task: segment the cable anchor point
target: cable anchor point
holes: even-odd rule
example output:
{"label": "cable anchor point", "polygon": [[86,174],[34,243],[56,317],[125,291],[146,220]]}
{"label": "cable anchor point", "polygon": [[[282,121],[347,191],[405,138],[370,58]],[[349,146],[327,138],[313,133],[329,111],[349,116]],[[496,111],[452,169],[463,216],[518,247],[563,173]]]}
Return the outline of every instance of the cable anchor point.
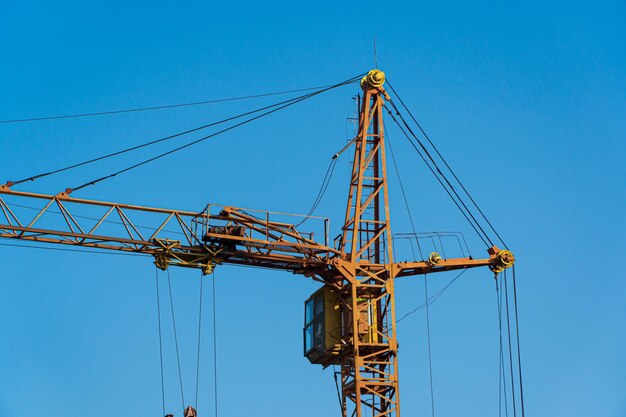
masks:
{"label": "cable anchor point", "polygon": [[74,191],[72,188],[66,188],[65,191],[58,193],[55,197],[59,199],[68,199],[70,198],[70,194]]}

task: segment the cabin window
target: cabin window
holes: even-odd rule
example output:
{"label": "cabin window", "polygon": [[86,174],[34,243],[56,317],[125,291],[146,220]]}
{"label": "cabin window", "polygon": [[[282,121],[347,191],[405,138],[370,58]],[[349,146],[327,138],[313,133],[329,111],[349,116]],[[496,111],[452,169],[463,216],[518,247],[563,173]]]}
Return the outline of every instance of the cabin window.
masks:
{"label": "cabin window", "polygon": [[305,302],[305,317],[304,340],[304,350],[305,356],[314,350],[323,352],[325,348],[324,302],[323,293],[318,293]]}

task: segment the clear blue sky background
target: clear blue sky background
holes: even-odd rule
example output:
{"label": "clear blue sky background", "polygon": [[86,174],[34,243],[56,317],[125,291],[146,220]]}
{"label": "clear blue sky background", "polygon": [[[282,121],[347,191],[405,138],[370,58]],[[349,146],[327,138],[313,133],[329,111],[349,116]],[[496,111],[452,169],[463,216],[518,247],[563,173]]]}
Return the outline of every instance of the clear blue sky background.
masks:
{"label": "clear blue sky background", "polygon": [[[388,2],[234,3],[135,1],[0,1],[0,119],[106,110],[221,98],[334,83],[373,67],[372,37],[377,37],[379,64],[516,253],[527,416],[626,416],[626,288],[624,238],[624,168],[626,125],[626,6],[623,1],[569,2],[485,2],[481,5],[450,1]],[[160,416],[161,404],[153,266],[149,259],[0,247],[0,416],[104,416],[117,415]],[[346,122],[357,87],[352,85],[79,193],[83,197],[199,211],[209,202],[302,213],[309,209],[331,155],[343,146],[352,129]],[[339,415],[332,373],[310,365],[301,355],[302,303],[318,286],[307,279],[280,272],[224,267],[217,270],[217,329],[220,417]],[[496,302],[491,272],[483,270],[465,273],[431,308],[434,386],[437,416],[497,416],[498,359]],[[87,119],[0,125],[0,180],[16,179],[192,127],[276,100],[264,100]],[[484,249],[414,153],[393,129],[389,130],[418,230],[463,230],[476,255]],[[402,405],[404,416],[430,416],[424,315],[422,309],[399,324]],[[198,273],[172,270],[186,399],[194,397]],[[166,146],[17,187],[52,194],[170,147]],[[199,415],[213,415],[211,303],[205,305]],[[331,217],[337,234],[346,199],[348,163],[344,156],[317,214]],[[165,333],[167,409],[181,413],[170,327]],[[423,302],[423,279],[417,276],[398,283],[398,315]],[[410,231],[395,176],[391,185],[394,232]],[[434,292],[453,276],[431,277]]]}

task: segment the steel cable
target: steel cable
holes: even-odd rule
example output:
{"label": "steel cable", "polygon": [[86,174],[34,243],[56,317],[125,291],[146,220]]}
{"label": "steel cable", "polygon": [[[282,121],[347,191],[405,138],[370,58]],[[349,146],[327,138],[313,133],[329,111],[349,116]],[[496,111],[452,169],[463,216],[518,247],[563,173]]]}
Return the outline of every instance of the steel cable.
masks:
{"label": "steel cable", "polygon": [[[159,143],[163,142],[185,135],[211,127],[241,118],[253,114],[289,103],[298,101],[303,98],[309,98],[314,92],[286,100],[233,116],[180,132],[157,139],[141,144],[84,161],[57,169],[14,181],[8,181],[7,185],[11,186],[30,181],[34,181],[40,178],[70,170],[85,165],[103,160],[136,150]],[[336,86],[330,86],[329,89]]]}
{"label": "steel cable", "polygon": [[426,312],[427,334],[428,352],[429,368],[430,388],[431,406],[432,416],[435,416],[434,392],[433,381],[432,362],[431,343],[431,336],[430,327],[429,312],[428,293],[428,289],[427,278],[428,274],[424,274],[424,284],[426,305],[425,308]]}
{"label": "steel cable", "polygon": [[410,209],[404,186],[401,177],[399,170],[392,147],[388,132],[386,134],[387,145],[388,144],[394,167],[396,173],[405,205],[410,223],[415,237],[416,237],[416,242],[420,256],[421,260],[425,259],[424,258],[419,240],[417,237],[416,229]]}
{"label": "steel cable", "polygon": [[520,395],[521,409],[522,417],[525,417],[525,411],[523,391],[522,370],[521,360],[520,343],[519,333],[518,314],[516,283],[516,277],[515,266],[513,264],[512,269],[514,297],[515,325],[516,331],[517,349],[518,357],[518,368],[520,391]]}
{"label": "steel cable", "polygon": [[212,285],[212,298],[213,320],[213,350],[214,372],[214,405],[215,417],[218,417],[218,383],[217,360],[217,342],[216,319],[216,275],[214,269],[213,274]]}
{"label": "steel cable", "polygon": [[196,370],[196,380],[195,403],[195,409],[198,410],[198,402],[199,384],[200,362],[201,338],[202,311],[203,297],[203,274],[201,270],[200,275],[199,307],[198,324],[198,330],[197,347]]}
{"label": "steel cable", "polygon": [[314,90],[327,87],[328,86],[320,86],[316,87],[310,87],[298,89],[244,96],[229,98],[216,99],[203,101],[157,106],[127,109],[97,112],[76,114],[36,117],[17,119],[12,119],[0,120],[0,124],[21,123],[39,121],[53,120],[75,118],[79,118],[137,112],[167,109],[202,105],[244,100],[292,93],[306,91]]}
{"label": "steel cable", "polygon": [[390,100],[389,102],[393,107],[407,129],[420,146],[425,154],[431,162],[434,168],[445,182],[449,188],[450,191],[454,194],[465,210],[475,223],[482,233],[485,238],[491,246],[493,246],[493,243],[478,221],[476,219],[463,200],[458,194],[456,190],[449,180],[441,170],[430,153],[410,127],[396,106],[394,102]]}
{"label": "steel cable", "polygon": [[[434,393],[433,380],[432,363],[431,340],[429,313],[429,307],[428,284],[427,285],[428,274],[424,274],[425,303],[424,304],[426,311],[427,335],[428,354],[429,364],[430,395],[431,401],[431,408],[432,416],[435,417]],[[397,174],[410,222],[414,235],[417,236],[416,230],[409,207],[408,202],[401,178],[391,146],[388,135],[387,136],[387,140],[395,169]],[[421,248],[418,239],[416,239],[418,249],[422,258]],[[415,253],[413,253],[413,257],[415,258]]]}
{"label": "steel cable", "polygon": [[450,191],[445,185],[443,181],[439,177],[434,169],[428,162],[422,153],[413,142],[408,134],[400,124],[391,111],[385,106],[388,113],[392,119],[413,147],[424,162],[433,175],[437,180],[445,191],[468,222],[486,246],[489,246],[488,242],[483,235],[476,226],[470,219],[459,203],[454,197]]}
{"label": "steel cable", "polygon": [[155,156],[103,177],[88,182],[76,187],[67,189],[69,192],[76,191],[89,186],[94,185],[104,180],[111,178],[139,167],[202,142],[216,136],[244,125],[298,103],[332,89],[355,82],[360,77],[354,77],[345,81],[290,101],[280,106],[267,111],[259,115],[255,116],[211,134],[198,139]]}
{"label": "steel cable", "polygon": [[390,89],[398,99],[403,107],[408,113],[411,118],[437,154],[457,182],[484,219],[506,249],[507,246],[488,218],[486,216],[474,199],[460,180],[446,160],[418,122],[397,92],[387,79],[387,84],[389,85]]}
{"label": "steel cable", "polygon": [[[407,112],[422,134],[468,198],[492,231],[506,249],[507,245],[485,214],[425,131],[389,81],[387,81],[390,89],[397,98],[402,106]],[[483,228],[456,191],[454,187],[443,173],[424,145],[414,133],[392,100],[389,101],[409,132],[418,143],[437,171],[445,181],[452,192],[464,208],[466,213],[465,217],[469,221],[468,214],[481,232],[480,234],[472,222],[470,223],[476,232],[484,237],[492,246],[493,243]],[[515,396],[515,390],[512,351],[513,347],[511,339],[510,306],[509,308],[507,274],[506,269],[503,273],[503,294],[505,299],[508,341],[508,351],[511,382],[511,388],[513,415],[516,417],[517,404]],[[515,326],[517,349],[517,354],[521,411],[523,417],[525,413],[524,407],[522,374],[518,316],[515,275],[515,270],[513,266],[513,279]],[[499,373],[501,381],[500,385],[504,384],[505,411],[508,417],[506,389],[506,382],[504,378],[504,364],[502,334],[502,301],[498,295],[498,286],[496,280],[496,293],[498,300],[500,335],[500,365],[501,369]],[[395,122],[403,130],[393,115],[388,111]],[[501,397],[499,397],[499,412],[501,412]],[[421,158],[426,162],[425,158],[420,154]],[[418,150],[412,142],[414,149]]]}
{"label": "steel cable", "polygon": [[508,405],[507,398],[506,381],[504,363],[504,357],[502,335],[502,291],[500,291],[498,284],[497,277],[493,280],[495,281],[498,312],[499,334],[499,359],[498,357],[499,364],[499,398],[498,402],[499,412],[499,416],[501,416],[502,406],[502,400],[504,397],[504,402],[505,416],[508,417]]}
{"label": "steel cable", "polygon": [[169,269],[167,269],[167,273],[169,292],[169,296],[171,309],[171,313],[173,326],[173,330],[175,342],[176,353],[178,369],[179,380],[181,397],[182,405],[182,409],[185,409],[184,393],[182,375],[182,371],[180,361],[179,346],[178,342],[176,324],[174,311],[173,298],[172,292],[171,281]]}
{"label": "steel cable", "polygon": [[511,383],[512,403],[513,413],[514,417],[516,417],[517,404],[515,394],[514,373],[513,369],[512,348],[511,338],[510,321],[510,311],[508,297],[508,290],[507,275],[506,268],[503,272],[503,281],[505,301],[506,317],[507,321],[508,343],[509,359],[510,371]]}
{"label": "steel cable", "polygon": [[155,267],[156,288],[157,304],[158,328],[159,340],[160,365],[161,386],[162,402],[162,408],[163,414],[165,417],[165,407],[164,380],[163,357],[162,336],[161,323],[160,300],[160,296],[158,274],[158,270],[156,266]]}
{"label": "steel cable", "polygon": [[439,298],[443,295],[452,284],[469,269],[465,269],[458,274],[447,284],[443,288],[433,295],[429,297],[427,303],[420,304],[397,320],[396,323],[399,323],[406,318],[419,310],[424,308],[428,305],[432,305]]}
{"label": "steel cable", "polygon": [[301,221],[294,225],[296,228],[300,226],[308,220],[313,214],[317,208],[323,197],[330,183],[334,170],[337,160],[336,158],[332,158],[327,169],[323,180],[315,200],[312,206],[309,211]]}
{"label": "steel cable", "polygon": [[[293,226],[295,227],[299,227],[309,219],[313,214],[317,208],[323,198],[332,178],[337,161],[340,155],[344,153],[351,145],[359,139],[359,136],[356,137],[350,141],[339,151],[333,155],[330,162],[321,185],[315,200],[311,208],[308,213],[303,220],[298,223]],[[359,124],[359,132],[362,126],[362,121]]]}

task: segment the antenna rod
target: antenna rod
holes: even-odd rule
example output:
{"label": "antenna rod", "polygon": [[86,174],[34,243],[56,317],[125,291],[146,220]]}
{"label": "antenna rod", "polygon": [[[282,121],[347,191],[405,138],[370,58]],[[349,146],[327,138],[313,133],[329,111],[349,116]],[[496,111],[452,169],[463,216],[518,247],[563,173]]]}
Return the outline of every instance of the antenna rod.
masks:
{"label": "antenna rod", "polygon": [[375,68],[378,68],[377,57],[376,37],[373,38],[374,56],[374,60]]}

